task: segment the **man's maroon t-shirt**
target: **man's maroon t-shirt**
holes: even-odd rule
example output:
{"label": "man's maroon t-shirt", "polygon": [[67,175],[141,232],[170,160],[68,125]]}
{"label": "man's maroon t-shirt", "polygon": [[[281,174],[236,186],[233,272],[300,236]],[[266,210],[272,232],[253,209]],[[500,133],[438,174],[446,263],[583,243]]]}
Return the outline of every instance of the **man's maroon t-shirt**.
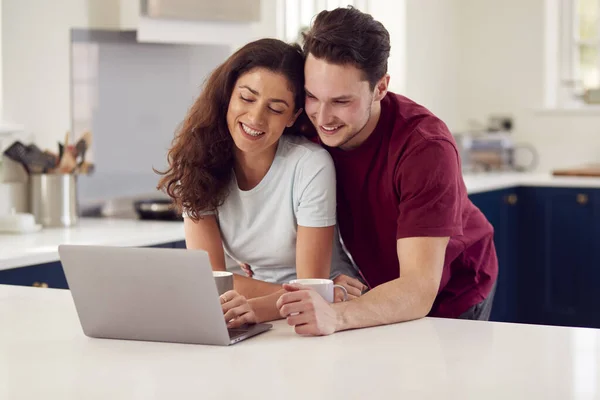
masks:
{"label": "man's maroon t-shirt", "polygon": [[340,232],[345,245],[370,286],[374,287],[399,277],[402,266],[398,262],[396,240],[409,237],[450,237],[438,295],[429,315],[440,317],[456,317],[487,297],[497,277],[498,267],[493,238],[493,228],[482,213],[469,200],[462,176],[460,159],[454,139],[445,124],[425,108],[402,96],[389,92],[381,102],[381,115],[374,132],[356,149],[345,151],[338,148],[328,148],[336,166],[338,217]]}

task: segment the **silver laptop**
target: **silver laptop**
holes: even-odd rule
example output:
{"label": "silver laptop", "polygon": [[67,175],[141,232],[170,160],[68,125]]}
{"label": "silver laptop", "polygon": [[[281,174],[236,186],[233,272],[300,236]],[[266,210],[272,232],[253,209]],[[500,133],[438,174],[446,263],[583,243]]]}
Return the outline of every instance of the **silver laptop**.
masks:
{"label": "silver laptop", "polygon": [[224,319],[218,294],[207,252],[203,251],[161,248],[135,248],[104,246],[60,245],[58,250],[62,264],[83,331],[88,337],[216,345],[229,345],[266,331],[271,328],[270,324],[249,325],[240,329],[228,330]]}

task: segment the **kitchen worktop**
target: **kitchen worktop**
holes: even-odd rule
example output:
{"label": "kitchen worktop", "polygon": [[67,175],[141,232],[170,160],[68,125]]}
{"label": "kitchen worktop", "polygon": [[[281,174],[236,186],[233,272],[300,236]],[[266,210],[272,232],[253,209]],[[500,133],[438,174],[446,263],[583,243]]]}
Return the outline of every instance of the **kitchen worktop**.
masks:
{"label": "kitchen worktop", "polygon": [[81,244],[127,246],[148,246],[184,240],[183,222],[171,221],[153,221],[130,219],[81,218],[77,226],[66,228],[45,228],[38,232],[25,234],[0,234],[0,270],[37,264],[59,261],[58,248],[59,244]]}
{"label": "kitchen worktop", "polygon": [[[147,246],[184,240],[183,224],[179,222],[146,221],[133,219],[82,218],[76,227],[44,229],[40,232],[20,235],[0,234],[0,270],[42,263],[58,261],[58,244],[84,244],[138,246]],[[549,174],[515,173],[479,173],[477,174],[465,174],[464,179],[467,189],[470,194],[502,189],[518,186],[583,187],[589,187],[600,188],[600,178],[560,177],[555,177]]]}
{"label": "kitchen worktop", "polygon": [[84,337],[69,291],[0,285],[0,378],[0,399],[168,399],[183,398],[208,399],[450,399],[600,399],[600,330],[431,318],[380,327],[343,332],[325,337],[300,337],[282,321],[276,321],[272,330],[229,347],[96,339]]}
{"label": "kitchen worktop", "polygon": [[545,174],[541,173],[494,172],[496,173],[486,173],[464,174],[463,178],[469,194],[509,188],[517,186],[544,187],[573,187],[600,188],[600,178],[590,177],[574,177],[554,176],[549,173]]}

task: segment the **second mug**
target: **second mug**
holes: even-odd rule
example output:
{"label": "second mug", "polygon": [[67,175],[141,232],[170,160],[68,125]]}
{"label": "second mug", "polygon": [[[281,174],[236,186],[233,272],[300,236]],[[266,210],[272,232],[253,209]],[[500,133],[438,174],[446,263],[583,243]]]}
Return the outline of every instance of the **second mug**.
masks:
{"label": "second mug", "polygon": [[346,301],[348,298],[348,294],[346,288],[340,285],[334,284],[333,280],[327,279],[298,279],[290,281],[291,284],[298,284],[309,287],[313,289],[327,301],[333,304],[334,300],[334,288],[340,288],[343,292],[344,296],[343,300]]}

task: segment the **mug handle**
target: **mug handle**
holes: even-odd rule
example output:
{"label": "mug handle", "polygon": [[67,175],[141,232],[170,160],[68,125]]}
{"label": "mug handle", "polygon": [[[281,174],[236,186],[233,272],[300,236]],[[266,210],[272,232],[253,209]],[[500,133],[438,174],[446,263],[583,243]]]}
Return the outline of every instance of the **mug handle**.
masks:
{"label": "mug handle", "polygon": [[[344,286],[336,284],[333,285],[334,290],[335,292],[335,288],[339,288],[343,291],[344,295],[343,301],[347,301],[348,299],[348,295],[347,290]],[[334,297],[335,299],[335,296]]]}

